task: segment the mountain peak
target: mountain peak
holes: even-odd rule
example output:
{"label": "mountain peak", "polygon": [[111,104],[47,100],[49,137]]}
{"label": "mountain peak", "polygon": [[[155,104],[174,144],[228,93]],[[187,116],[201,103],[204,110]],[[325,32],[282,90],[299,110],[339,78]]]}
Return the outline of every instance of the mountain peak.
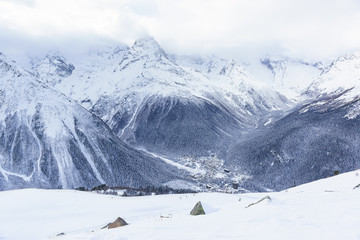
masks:
{"label": "mountain peak", "polygon": [[165,52],[161,47],[157,41],[152,37],[145,37],[147,38],[143,38],[136,40],[132,47],[129,51],[130,51],[135,54],[137,53],[139,57],[140,56],[147,59],[148,60],[159,60],[163,57],[167,57],[166,53]]}
{"label": "mountain peak", "polygon": [[233,79],[241,79],[247,76],[247,74],[244,68],[238,65],[234,59],[230,60],[229,60],[219,73],[219,75],[221,75],[229,77]]}
{"label": "mountain peak", "polygon": [[134,43],[134,45],[141,44],[155,44],[159,45],[157,41],[156,41],[154,37],[150,36],[146,36],[148,37],[144,37],[137,39]]}
{"label": "mountain peak", "polygon": [[65,78],[70,76],[75,68],[73,64],[69,63],[68,63],[66,59],[60,55],[55,53],[48,53],[45,58],[32,67],[36,69],[36,74],[43,82],[47,82],[49,84],[53,86],[60,82],[62,78]]}
{"label": "mountain peak", "polygon": [[135,41],[133,45],[124,56],[122,60],[119,65],[119,69],[122,70],[126,68],[129,64],[137,62],[141,60],[146,63],[153,62],[161,62],[162,60],[169,61],[167,55],[156,40],[152,37],[145,37],[147,38],[142,38]]}
{"label": "mountain peak", "polygon": [[231,60],[227,62],[227,63],[222,69],[219,73],[221,75],[229,75],[236,67],[236,63],[234,59]]}
{"label": "mountain peak", "polygon": [[67,65],[71,65],[73,64],[68,64],[66,58],[57,53],[53,53],[51,52],[46,55],[46,57],[38,64],[41,64],[41,62],[46,62],[51,63],[49,64],[56,66]]}
{"label": "mountain peak", "polygon": [[349,68],[350,69],[360,69],[359,65],[360,57],[360,52],[355,52],[349,54],[343,55],[338,58],[334,61],[326,68],[325,68],[323,73],[321,74],[323,75],[327,74],[329,72],[342,71],[347,72]]}
{"label": "mountain peak", "polygon": [[0,77],[4,77],[5,75],[9,74],[12,76],[20,76],[21,74],[21,72],[18,67],[15,61],[14,61],[1,52],[0,53]]}
{"label": "mountain peak", "polygon": [[4,54],[1,52],[0,53],[0,64],[4,64],[5,63],[7,64],[16,63],[10,59]]}
{"label": "mountain peak", "polygon": [[360,87],[360,52],[354,52],[356,53],[347,54],[340,57],[338,59],[331,63],[331,65],[326,68],[317,79],[315,79],[307,89],[306,93],[311,95],[312,94],[333,95],[350,89],[354,89],[342,97],[348,101],[352,101],[354,98],[359,96],[358,91]]}
{"label": "mountain peak", "polygon": [[347,54],[339,57],[335,62],[342,61],[351,60],[360,59],[360,52],[352,52],[354,53]]}

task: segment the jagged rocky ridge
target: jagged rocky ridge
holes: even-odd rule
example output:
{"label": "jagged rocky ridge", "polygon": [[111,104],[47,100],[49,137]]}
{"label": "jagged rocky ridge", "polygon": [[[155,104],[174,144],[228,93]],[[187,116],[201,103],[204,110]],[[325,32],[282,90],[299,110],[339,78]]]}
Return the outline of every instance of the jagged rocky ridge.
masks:
{"label": "jagged rocky ridge", "polygon": [[87,111],[74,101],[61,94],[35,79],[33,76],[17,67],[15,63],[0,53],[0,186],[0,190],[26,187],[59,188],[92,187],[102,184],[113,186],[131,186],[136,187],[150,185],[157,185],[175,179],[181,179],[179,170],[166,164],[160,160],[145,155],[131,148],[114,135],[108,126],[100,119]]}

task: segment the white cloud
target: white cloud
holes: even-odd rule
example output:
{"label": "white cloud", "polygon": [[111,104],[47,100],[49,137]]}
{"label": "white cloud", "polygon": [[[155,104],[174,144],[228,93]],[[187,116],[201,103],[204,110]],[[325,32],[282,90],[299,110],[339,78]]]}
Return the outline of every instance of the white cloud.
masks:
{"label": "white cloud", "polygon": [[229,0],[217,1],[213,0],[205,1],[193,1],[189,0],[175,1],[157,0],[160,11],[158,16],[144,18],[142,22],[151,33],[162,39],[169,39],[179,48],[202,49],[206,51],[213,49],[223,51],[231,51],[231,49],[239,49],[239,55],[242,49],[264,50],[269,47],[268,51],[272,52],[272,48],[281,49],[295,55],[322,57],[332,56],[348,49],[359,47],[360,37],[359,11],[360,7],[358,1],[340,1],[334,0],[330,1],[320,0],[316,1],[308,0],[297,1],[289,0],[243,1]]}
{"label": "white cloud", "polygon": [[78,0],[34,0],[34,3],[30,5],[26,4],[22,4],[18,1],[14,2],[4,1],[0,2],[0,21],[1,25],[17,31],[22,31],[35,36],[63,35],[80,34],[93,34],[113,38],[122,37],[126,38],[135,37],[146,30],[137,22],[137,17],[129,10],[125,7],[118,4],[114,4],[113,1],[104,1],[103,5],[100,1]]}
{"label": "white cloud", "polygon": [[148,34],[152,35],[171,51],[189,53],[216,53],[238,56],[263,55],[267,53],[274,54],[289,54],[302,57],[314,57],[318,58],[331,57],[360,47],[360,3],[356,0],[232,0],[105,0],[101,1],[93,0],[0,0],[0,27],[10,29],[15,32],[41,39],[60,39],[73,38],[78,35],[94,38],[103,38],[120,41],[130,44],[137,38]]}

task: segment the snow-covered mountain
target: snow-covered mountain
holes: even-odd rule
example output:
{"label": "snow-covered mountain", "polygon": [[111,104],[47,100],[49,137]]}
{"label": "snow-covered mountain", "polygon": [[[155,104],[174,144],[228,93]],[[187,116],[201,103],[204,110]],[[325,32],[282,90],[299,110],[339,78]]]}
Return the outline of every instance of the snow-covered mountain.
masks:
{"label": "snow-covered mountain", "polygon": [[299,102],[303,100],[301,97],[301,92],[309,86],[323,71],[325,67],[323,63],[319,61],[317,62],[287,57],[280,57],[268,56],[255,61],[243,61],[240,66],[233,60],[229,60],[214,56],[196,56],[186,55],[182,56],[176,55],[169,55],[170,58],[179,65],[183,67],[203,74],[211,78],[217,78],[220,73],[228,68],[228,66],[236,66],[238,75],[228,76],[233,79],[237,79],[242,77],[251,75],[253,79],[256,79],[256,82],[260,82],[268,88],[277,91],[291,100]]}
{"label": "snow-covered mountain", "polygon": [[[87,111],[73,100],[54,90],[38,80],[32,75],[24,71],[4,55],[0,53],[0,190],[27,187],[60,188],[91,187],[101,184],[135,186],[155,185],[179,178],[179,173],[177,168],[172,167],[160,160],[144,155],[128,146],[118,139],[103,121]],[[64,61],[58,61],[62,66]]]}
{"label": "snow-covered mountain", "polygon": [[246,137],[230,150],[228,157],[228,163],[233,162],[234,165],[241,165],[243,173],[257,178],[265,188],[284,188],[315,180],[320,177],[330,176],[336,172],[344,172],[360,168],[359,154],[360,144],[359,116],[360,112],[360,95],[359,91],[360,81],[360,59],[358,54],[351,54],[339,58],[330,65],[307,89],[304,93],[310,101],[289,114],[278,120],[270,123]]}
{"label": "snow-covered mountain", "polygon": [[256,126],[263,116],[274,110],[286,109],[291,103],[282,95],[268,88],[263,84],[255,79],[234,61],[224,61],[216,62],[217,66],[205,71],[190,67],[187,61],[175,61],[176,57],[168,55],[153,38],[146,38],[136,41],[130,49],[123,48],[117,55],[118,62],[114,61],[108,64],[106,68],[97,71],[83,59],[83,63],[78,66],[74,63],[75,69],[72,75],[64,78],[54,87],[68,96],[76,100],[107,123],[118,136],[137,147],[168,155],[207,155],[211,152],[218,153],[234,135],[240,134],[242,129]]}
{"label": "snow-covered mountain", "polygon": [[[359,55],[353,54],[340,58],[325,69],[321,63],[287,58],[264,58],[255,66],[213,56],[198,57],[192,56],[169,55],[152,37],[137,40],[131,47],[121,45],[93,51],[86,55],[75,58],[63,57],[61,53],[49,54],[43,59],[33,59],[32,74],[21,70],[11,72],[7,70],[13,63],[4,59],[0,76],[12,76],[3,79],[15,79],[19,74],[19,86],[4,85],[0,98],[5,100],[8,112],[19,115],[19,111],[26,115],[18,121],[39,114],[42,128],[38,130],[30,128],[34,137],[42,138],[50,153],[56,150],[53,133],[46,133],[47,128],[66,133],[64,142],[57,140],[64,149],[71,146],[70,152],[81,152],[85,159],[101,159],[93,162],[111,162],[117,157],[108,155],[108,145],[104,146],[102,141],[110,141],[128,153],[125,163],[134,155],[141,166],[146,159],[148,166],[152,166],[153,175],[145,177],[142,171],[147,168],[129,163],[128,169],[133,167],[140,172],[140,179],[129,181],[133,186],[146,182],[165,183],[171,186],[190,186],[186,180],[190,176],[198,186],[227,191],[233,183],[248,190],[277,190],[325,177],[337,172],[352,170],[360,166],[355,158],[358,153],[360,139],[357,127],[357,117],[360,113],[358,99]],[[94,167],[90,162],[88,170],[93,177],[83,182],[118,184],[120,178],[118,175],[102,181],[94,169],[121,169],[118,165]],[[4,179],[19,173],[25,184],[31,172],[10,170],[1,165]],[[24,102],[25,110],[9,105],[10,101],[3,96],[10,88],[16,103]],[[165,171],[164,178],[153,180],[168,166],[165,162],[177,167]],[[4,140],[4,145],[10,160],[14,148]],[[6,130],[9,136],[18,134],[17,127]],[[68,181],[78,185],[77,179],[89,177],[80,176]],[[21,86],[25,86],[25,92],[32,90],[31,94],[20,93]],[[98,140],[98,132],[103,132],[100,137],[105,140]],[[75,142],[78,149],[74,148],[69,142]],[[38,88],[47,94],[37,94]],[[133,147],[136,151],[124,144],[120,139]],[[66,114],[60,113],[60,109],[65,109]],[[50,116],[60,116],[53,120]],[[83,133],[87,140],[83,143]],[[96,130],[99,126],[105,130]],[[81,133],[77,130],[81,126]]]}
{"label": "snow-covered mountain", "polygon": [[352,118],[350,119],[345,117],[351,109],[358,108],[359,104],[357,103],[339,106],[335,108],[330,105],[319,105],[317,101],[306,105],[278,120],[258,129],[250,134],[245,135],[235,146],[231,148],[227,156],[227,164],[241,167],[239,173],[252,177],[244,182],[243,186],[249,190],[253,186],[265,190],[268,188],[279,190],[337,174],[353,170],[360,168],[360,162],[358,158],[360,151],[360,132],[359,128],[360,118]]}
{"label": "snow-covered mountain", "polygon": [[313,81],[303,94],[314,99],[318,99],[304,108],[303,112],[309,111],[309,109],[317,111],[329,111],[341,108],[346,108],[348,112],[344,113],[344,118],[353,119],[360,115],[359,105],[360,93],[360,53],[352,53],[340,57],[324,70],[320,77]]}
{"label": "snow-covered mountain", "polygon": [[256,78],[260,79],[268,85],[277,90],[284,95],[289,98],[293,100],[297,101],[301,100],[300,96],[302,91],[308,87],[322,72],[324,68],[324,64],[321,62],[312,62],[307,60],[297,59],[286,57],[268,57],[270,56],[262,58],[257,64],[252,63],[247,66],[247,70],[256,76]]}
{"label": "snow-covered mountain", "polygon": [[54,86],[61,82],[63,78],[69,77],[72,73],[75,68],[73,64],[68,64],[66,60],[62,57],[58,55],[54,54],[50,54],[52,55],[48,55],[42,60],[37,63],[33,62],[34,66],[33,67],[34,72],[37,77],[40,77],[41,80],[49,85]]}
{"label": "snow-covered mountain", "polygon": [[213,55],[211,56],[203,56],[181,55],[171,54],[167,56],[174,62],[180,66],[185,69],[187,69],[201,73],[209,77],[209,78],[213,77],[213,78],[217,77],[226,64],[230,61]]}
{"label": "snow-covered mountain", "polygon": [[306,94],[310,94],[315,97],[334,95],[341,93],[347,90],[350,90],[345,95],[348,100],[350,100],[359,95],[360,79],[360,53],[354,53],[346,55],[340,57],[324,70],[320,77],[313,81],[306,91]]}

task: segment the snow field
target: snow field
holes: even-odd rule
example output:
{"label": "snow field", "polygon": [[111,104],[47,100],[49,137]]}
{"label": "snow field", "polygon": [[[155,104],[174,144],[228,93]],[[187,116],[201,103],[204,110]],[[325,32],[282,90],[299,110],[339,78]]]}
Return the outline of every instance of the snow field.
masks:
{"label": "snow field", "polygon": [[[68,190],[49,190],[29,189],[0,192],[0,239],[60,239],[112,239],[116,240],[131,239],[141,240],[164,239],[274,239],[360,239],[359,218],[360,220],[360,188],[353,189],[360,181],[359,170],[279,192],[266,193],[227,194],[213,193],[150,196],[142,197],[120,197]],[[118,217],[122,217],[130,225],[115,229],[100,229],[108,223],[113,221]],[[190,216],[189,212],[199,199],[203,204],[207,215],[199,216]],[[250,204],[255,202],[268,195],[272,198],[246,208]],[[55,236],[63,232],[64,236]]]}

